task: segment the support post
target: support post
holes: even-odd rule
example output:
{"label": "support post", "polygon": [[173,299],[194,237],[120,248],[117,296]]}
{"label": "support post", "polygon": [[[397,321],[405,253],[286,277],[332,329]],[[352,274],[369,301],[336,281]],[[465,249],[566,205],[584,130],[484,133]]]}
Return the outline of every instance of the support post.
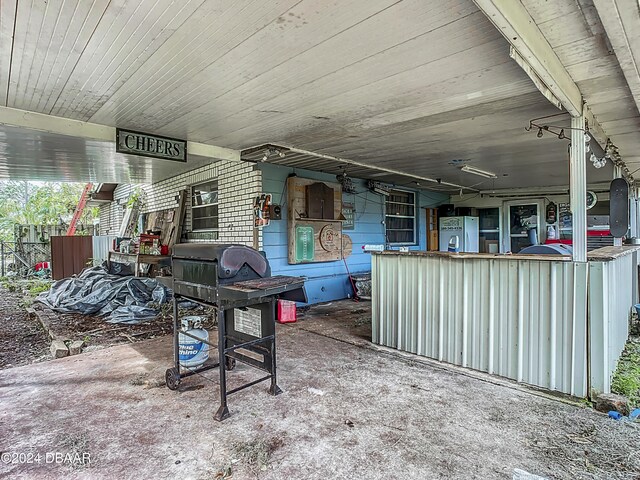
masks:
{"label": "support post", "polygon": [[576,116],[571,118],[571,126],[570,171],[570,198],[572,217],[572,224],[573,262],[587,262],[587,225],[586,202],[586,147],[584,135],[585,122],[584,115]]}
{"label": "support post", "polygon": [[636,238],[640,238],[640,219],[639,217],[640,213],[638,193],[638,188],[633,184],[630,189],[631,194],[630,197],[630,233],[631,237]]}
{"label": "support post", "polygon": [[[614,180],[622,177],[622,168],[618,165],[614,165],[613,170],[613,178]],[[622,237],[614,237],[614,241],[613,246],[617,247],[621,247],[622,245]]]}

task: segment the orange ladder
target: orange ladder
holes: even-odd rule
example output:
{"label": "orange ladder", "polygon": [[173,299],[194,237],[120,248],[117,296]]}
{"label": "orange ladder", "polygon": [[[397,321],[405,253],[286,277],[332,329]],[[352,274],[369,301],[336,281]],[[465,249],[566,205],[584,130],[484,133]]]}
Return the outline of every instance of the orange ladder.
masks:
{"label": "orange ladder", "polygon": [[75,234],[77,225],[82,215],[89,197],[89,193],[93,186],[93,183],[87,183],[84,188],[82,192],[81,196],[75,210],[71,221],[66,234],[67,236],[71,236]]}

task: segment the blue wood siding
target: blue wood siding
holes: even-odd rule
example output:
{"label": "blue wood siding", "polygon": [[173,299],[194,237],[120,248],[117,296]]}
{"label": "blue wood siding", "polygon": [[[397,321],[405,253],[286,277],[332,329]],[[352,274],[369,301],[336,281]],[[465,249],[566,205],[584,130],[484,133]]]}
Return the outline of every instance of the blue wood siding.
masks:
{"label": "blue wood siding", "polygon": [[[273,202],[282,206],[282,221],[272,221],[270,225],[263,228],[263,249],[266,253],[274,275],[290,275],[307,277],[306,287],[309,303],[316,303],[348,298],[352,293],[344,261],[339,261],[292,265],[288,263],[287,213],[286,208],[286,179],[294,170],[290,168],[265,164],[261,164],[263,192],[272,194]],[[354,179],[357,194],[343,193],[343,202],[355,204],[355,229],[342,232],[352,237],[353,245],[353,252],[347,259],[348,270],[352,273],[371,272],[371,254],[364,252],[362,248],[365,244],[385,244],[384,209],[384,197],[369,191],[366,187],[365,181]],[[449,196],[433,192],[417,192],[418,199],[417,224],[419,235],[419,244],[410,248],[415,250],[424,249],[426,245],[425,215],[423,208],[435,206],[445,203]],[[296,176],[330,182],[336,182],[335,176],[301,169],[295,169]]]}

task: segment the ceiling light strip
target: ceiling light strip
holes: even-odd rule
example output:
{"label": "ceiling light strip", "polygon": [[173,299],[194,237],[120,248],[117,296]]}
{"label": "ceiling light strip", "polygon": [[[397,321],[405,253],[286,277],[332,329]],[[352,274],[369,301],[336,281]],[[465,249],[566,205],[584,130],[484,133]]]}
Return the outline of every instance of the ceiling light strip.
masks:
{"label": "ceiling light strip", "polygon": [[495,173],[480,169],[476,167],[469,165],[465,165],[461,167],[461,171],[479,176],[486,178],[493,179],[497,178],[497,175]]}

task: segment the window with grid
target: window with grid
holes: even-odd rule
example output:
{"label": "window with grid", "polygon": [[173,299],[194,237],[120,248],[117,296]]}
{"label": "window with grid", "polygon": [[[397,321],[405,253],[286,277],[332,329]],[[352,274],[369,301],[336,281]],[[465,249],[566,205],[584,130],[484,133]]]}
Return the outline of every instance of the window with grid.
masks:
{"label": "window with grid", "polygon": [[387,243],[391,245],[416,245],[416,216],[415,193],[402,190],[390,190],[390,194],[387,196],[385,204],[385,213],[386,235]]}
{"label": "window with grid", "polygon": [[192,186],[191,199],[192,231],[196,232],[201,231],[214,231],[218,229],[218,181],[211,181],[209,182]]}

